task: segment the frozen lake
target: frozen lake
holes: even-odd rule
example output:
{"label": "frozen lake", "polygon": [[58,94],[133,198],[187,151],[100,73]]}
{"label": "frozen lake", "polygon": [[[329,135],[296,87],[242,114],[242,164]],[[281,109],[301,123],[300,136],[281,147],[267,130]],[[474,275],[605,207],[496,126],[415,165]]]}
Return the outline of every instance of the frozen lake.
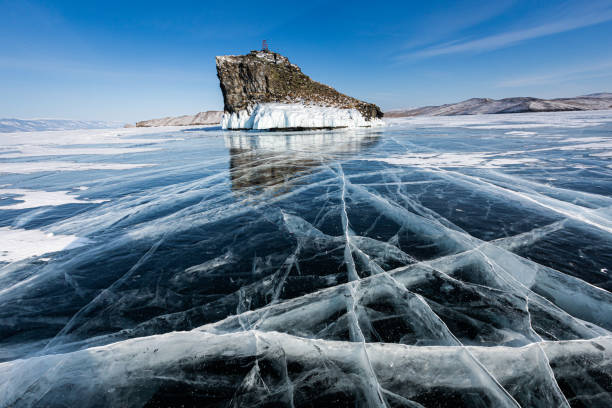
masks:
{"label": "frozen lake", "polygon": [[383,128],[282,133],[223,131],[218,128],[153,128],[55,131],[0,134],[0,407],[63,406],[410,407],[495,407],[612,407],[612,111],[393,119]]}

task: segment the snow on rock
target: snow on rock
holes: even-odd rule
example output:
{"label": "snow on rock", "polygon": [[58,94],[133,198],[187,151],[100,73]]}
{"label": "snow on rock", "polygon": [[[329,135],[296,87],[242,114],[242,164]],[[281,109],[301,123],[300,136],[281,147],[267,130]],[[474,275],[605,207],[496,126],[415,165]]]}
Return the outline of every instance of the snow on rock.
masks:
{"label": "snow on rock", "polygon": [[254,129],[258,130],[277,129],[303,129],[326,128],[347,128],[379,126],[384,125],[383,120],[376,118],[368,120],[356,109],[344,109],[332,107],[298,104],[270,103],[257,104],[253,110],[242,110],[237,113],[225,113],[222,120],[222,128],[227,129]]}

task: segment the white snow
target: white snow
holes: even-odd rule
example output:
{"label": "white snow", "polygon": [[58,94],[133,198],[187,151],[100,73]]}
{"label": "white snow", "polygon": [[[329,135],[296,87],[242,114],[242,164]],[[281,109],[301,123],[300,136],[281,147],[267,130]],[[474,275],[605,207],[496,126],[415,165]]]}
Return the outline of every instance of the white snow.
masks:
{"label": "white snow", "polygon": [[493,158],[496,154],[488,152],[484,152],[480,153],[476,152],[449,152],[445,153],[412,153],[395,157],[369,159],[375,161],[380,161],[395,165],[402,165],[424,167],[467,167],[496,168],[508,165],[514,165],[532,163],[537,163],[539,159],[531,158]]}
{"label": "white snow", "polygon": [[357,109],[346,109],[300,104],[265,103],[256,105],[252,110],[243,110],[238,113],[224,114],[221,124],[223,129],[252,129],[261,130],[283,128],[343,128],[368,127],[385,125],[381,119],[366,120]]}
{"label": "white snow", "polygon": [[0,198],[6,195],[15,197],[9,197],[21,202],[19,202],[12,204],[2,204],[0,200],[0,210],[14,209],[25,209],[46,206],[54,206],[75,203],[100,203],[108,200],[83,200],[69,194],[69,191],[43,191],[23,189],[0,189]]}
{"label": "white snow", "polygon": [[31,230],[21,229],[13,229],[6,227],[0,227],[0,262],[13,262],[31,257],[53,252],[70,249],[86,245],[93,242],[86,238],[82,238],[72,235],[56,235],[50,232],[35,229]]}
{"label": "white snow", "polygon": [[0,162],[0,173],[27,174],[39,172],[56,171],[69,171],[92,170],[126,170],[154,166],[154,164],[139,164],[117,163],[90,163],[59,161],[47,161],[45,162]]}

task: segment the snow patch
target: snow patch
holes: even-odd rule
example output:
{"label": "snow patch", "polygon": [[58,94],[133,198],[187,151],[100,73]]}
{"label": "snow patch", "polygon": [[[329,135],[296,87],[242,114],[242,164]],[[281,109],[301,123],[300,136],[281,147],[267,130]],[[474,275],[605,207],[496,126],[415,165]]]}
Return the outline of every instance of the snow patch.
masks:
{"label": "snow patch", "polygon": [[40,230],[13,229],[5,227],[0,227],[0,262],[13,262],[48,253],[75,248],[94,242],[86,238],[82,238],[72,235],[58,235]]}
{"label": "snow patch", "polygon": [[537,163],[539,159],[531,158],[493,158],[494,154],[489,153],[449,152],[447,153],[415,153],[402,156],[383,158],[369,159],[372,160],[385,162],[394,165],[401,165],[425,167],[468,167],[497,168],[509,165],[517,165],[531,163]]}
{"label": "snow patch", "polygon": [[45,206],[54,206],[77,203],[82,204],[101,203],[109,200],[83,200],[69,194],[69,191],[42,191],[22,189],[0,189],[0,198],[6,195],[17,197],[8,197],[20,202],[12,204],[0,204],[0,210],[9,210],[35,208]]}
{"label": "snow patch", "polygon": [[46,162],[0,162],[0,173],[27,174],[39,172],[58,171],[71,171],[94,170],[126,170],[154,166],[154,164],[139,164],[117,163],[85,163],[61,161],[50,161]]}

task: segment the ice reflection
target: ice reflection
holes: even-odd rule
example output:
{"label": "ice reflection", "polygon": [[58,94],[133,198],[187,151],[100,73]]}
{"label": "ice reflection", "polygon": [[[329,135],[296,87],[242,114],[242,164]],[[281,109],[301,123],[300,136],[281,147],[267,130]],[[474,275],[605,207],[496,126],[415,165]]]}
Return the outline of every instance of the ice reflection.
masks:
{"label": "ice reflection", "polygon": [[240,194],[245,194],[251,196],[259,194],[265,191],[274,195],[282,194],[290,190],[297,182],[296,178],[307,174],[314,168],[337,158],[353,155],[373,147],[379,142],[380,133],[372,130],[345,130],[336,132],[266,133],[236,132],[225,136],[225,144],[230,153],[230,176],[232,190]]}

